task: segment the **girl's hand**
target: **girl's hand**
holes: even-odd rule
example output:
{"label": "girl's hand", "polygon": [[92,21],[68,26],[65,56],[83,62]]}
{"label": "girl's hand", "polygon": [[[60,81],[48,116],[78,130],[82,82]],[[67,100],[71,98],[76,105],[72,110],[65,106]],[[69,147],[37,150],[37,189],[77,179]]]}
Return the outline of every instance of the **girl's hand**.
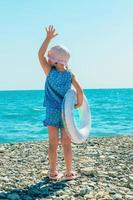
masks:
{"label": "girl's hand", "polygon": [[75,108],[77,109],[78,108],[83,104],[75,104],[74,107]]}
{"label": "girl's hand", "polygon": [[47,33],[47,38],[50,39],[50,40],[58,35],[58,33],[55,33],[55,27],[54,29],[52,24],[52,27],[50,24],[48,28],[45,28],[45,29]]}
{"label": "girl's hand", "polygon": [[77,94],[77,104],[74,105],[75,108],[78,108],[82,105],[83,101],[83,94],[79,94],[81,93]]}

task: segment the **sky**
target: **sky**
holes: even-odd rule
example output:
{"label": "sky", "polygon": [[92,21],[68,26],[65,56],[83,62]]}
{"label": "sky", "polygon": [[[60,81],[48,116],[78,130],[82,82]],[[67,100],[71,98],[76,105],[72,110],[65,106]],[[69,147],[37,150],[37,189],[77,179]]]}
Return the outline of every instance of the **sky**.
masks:
{"label": "sky", "polygon": [[74,0],[55,0],[20,0],[22,1],[14,0],[0,0],[0,90],[21,90],[44,89],[46,77],[40,65],[38,58],[38,51],[46,36],[45,26],[53,25],[59,35],[51,41],[49,48],[55,45],[61,44],[69,49],[71,56],[69,63],[69,67],[76,76],[82,88],[90,89],[111,88],[133,88],[133,7],[133,0],[84,0],[80,1]]}

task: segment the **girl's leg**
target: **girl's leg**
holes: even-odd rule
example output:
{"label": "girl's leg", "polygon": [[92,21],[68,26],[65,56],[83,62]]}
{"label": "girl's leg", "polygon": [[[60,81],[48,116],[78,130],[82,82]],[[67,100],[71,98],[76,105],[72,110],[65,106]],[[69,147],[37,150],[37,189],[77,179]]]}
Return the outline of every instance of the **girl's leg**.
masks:
{"label": "girl's leg", "polygon": [[68,176],[71,175],[72,163],[72,152],[71,141],[67,134],[66,133],[64,128],[62,128],[61,131],[61,142],[63,149],[65,162],[66,164],[66,173]]}
{"label": "girl's leg", "polygon": [[57,174],[56,171],[56,166],[57,156],[58,140],[58,128],[53,126],[48,126],[49,140],[48,154],[50,167],[50,171],[51,177],[53,174],[53,176]]}

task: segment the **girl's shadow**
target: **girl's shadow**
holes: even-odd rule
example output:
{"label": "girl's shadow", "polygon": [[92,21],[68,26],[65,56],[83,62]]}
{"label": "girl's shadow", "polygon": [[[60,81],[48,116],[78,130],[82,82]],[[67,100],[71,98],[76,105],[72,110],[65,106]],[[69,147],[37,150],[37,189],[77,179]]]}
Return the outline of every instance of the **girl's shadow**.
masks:
{"label": "girl's shadow", "polygon": [[4,198],[8,199],[10,195],[10,199],[23,200],[32,200],[44,198],[51,196],[56,195],[57,197],[61,195],[60,194],[59,190],[63,190],[66,187],[68,187],[68,185],[66,181],[65,180],[51,181],[48,177],[44,177],[44,178],[40,180],[40,181],[36,183],[26,187],[27,188],[21,189],[12,189],[12,190],[5,193],[6,192],[0,192],[0,199],[4,199]]}

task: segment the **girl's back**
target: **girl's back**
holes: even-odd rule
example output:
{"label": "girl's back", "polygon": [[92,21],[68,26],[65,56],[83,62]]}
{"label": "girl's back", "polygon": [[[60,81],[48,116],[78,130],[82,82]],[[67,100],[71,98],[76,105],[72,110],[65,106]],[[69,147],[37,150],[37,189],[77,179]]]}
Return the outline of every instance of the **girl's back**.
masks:
{"label": "girl's back", "polygon": [[67,69],[62,71],[57,69],[56,69],[53,65],[46,79],[45,86],[45,90],[44,103],[43,105],[47,107],[50,107],[55,108],[61,110],[61,105],[64,97],[66,93],[71,87],[72,79],[72,75],[71,71]]}

